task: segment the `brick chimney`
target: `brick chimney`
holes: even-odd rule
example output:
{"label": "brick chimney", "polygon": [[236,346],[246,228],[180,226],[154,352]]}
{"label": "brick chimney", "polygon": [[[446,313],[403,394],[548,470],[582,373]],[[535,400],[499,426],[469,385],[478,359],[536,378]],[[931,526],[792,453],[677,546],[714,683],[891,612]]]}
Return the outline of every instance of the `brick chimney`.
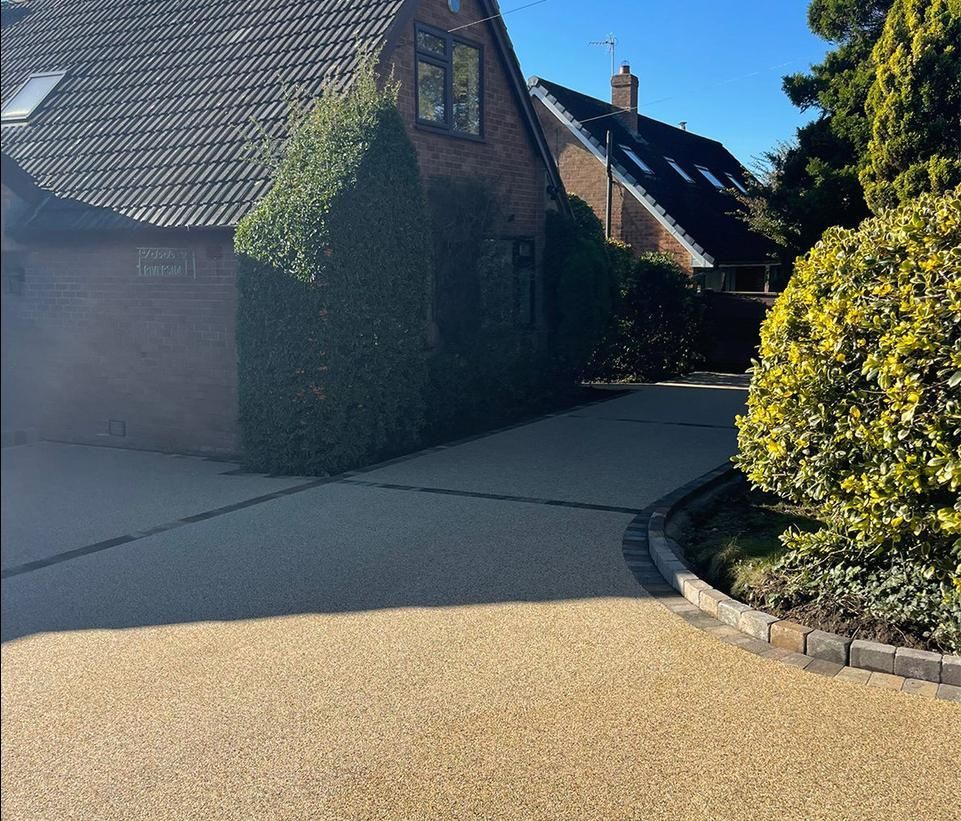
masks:
{"label": "brick chimney", "polygon": [[634,135],[637,131],[638,78],[631,73],[630,66],[626,61],[620,68],[620,72],[611,77],[612,96],[611,100],[613,107],[624,110],[617,115],[617,119]]}

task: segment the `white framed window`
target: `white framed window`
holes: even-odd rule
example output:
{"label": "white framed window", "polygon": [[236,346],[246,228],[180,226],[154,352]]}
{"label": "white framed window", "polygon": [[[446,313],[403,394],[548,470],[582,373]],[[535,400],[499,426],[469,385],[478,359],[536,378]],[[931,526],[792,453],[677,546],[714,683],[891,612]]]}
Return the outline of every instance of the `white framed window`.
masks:
{"label": "white framed window", "polygon": [[694,179],[672,158],[666,156],[665,159],[678,175],[688,183],[694,183]]}
{"label": "white framed window", "polygon": [[725,175],[734,187],[738,189],[742,193],[747,193],[747,189],[740,181],[737,177],[730,173],[726,171]]}
{"label": "white framed window", "polygon": [[631,148],[621,145],[620,148],[629,159],[645,174],[653,176],[654,172]]}
{"label": "white framed window", "polygon": [[725,184],[718,179],[709,168],[699,165],[695,165],[700,174],[718,190],[723,190],[726,188]]}
{"label": "white framed window", "polygon": [[30,75],[17,92],[7,100],[0,111],[0,122],[23,122],[29,119],[30,115],[39,107],[50,93],[63,78],[67,72],[44,72]]}

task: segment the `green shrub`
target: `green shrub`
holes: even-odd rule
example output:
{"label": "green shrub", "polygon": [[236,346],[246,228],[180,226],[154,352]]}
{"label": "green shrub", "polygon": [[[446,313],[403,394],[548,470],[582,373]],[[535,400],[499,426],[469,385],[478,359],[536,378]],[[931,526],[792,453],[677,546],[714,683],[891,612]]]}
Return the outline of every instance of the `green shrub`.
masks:
{"label": "green shrub", "polygon": [[[783,611],[799,606],[801,613],[810,612],[828,614],[841,622],[871,628],[880,640],[896,644],[915,643],[956,652],[961,648],[961,620],[958,613],[958,598],[924,576],[917,562],[907,556],[896,554],[886,557],[884,561],[867,560],[853,564],[845,563],[822,565],[812,561],[808,552],[794,550],[785,555],[778,564],[768,571],[756,586],[766,593],[757,602],[761,608],[773,607]],[[751,602],[752,598],[744,591],[745,600]],[[806,622],[803,615],[796,620]],[[913,639],[905,643],[905,635]]]}
{"label": "green shrub", "polygon": [[594,378],[615,381],[651,381],[691,370],[699,360],[698,348],[703,307],[691,277],[679,267],[672,257],[658,253],[644,253],[632,263],[621,284],[613,322],[594,354],[589,371]]}
{"label": "green shrub", "polygon": [[[794,276],[762,327],[760,361],[755,364],[746,417],[738,418],[740,450],[736,462],[755,486],[816,509],[825,527],[814,533],[785,533],[786,567],[804,568],[808,586],[830,589],[849,572],[859,579],[875,578],[860,585],[864,596],[878,590],[877,580],[908,564],[929,598],[936,596],[954,617],[930,613],[917,628],[956,650],[961,620],[961,252],[961,191],[941,196],[925,195],[914,203],[865,221],[857,230],[832,229],[797,265]],[[901,602],[890,607],[914,620],[923,611]],[[881,607],[877,597],[864,607]]]}
{"label": "green shrub", "polygon": [[605,242],[602,225],[588,204],[572,195],[569,200],[573,217],[555,213],[548,214],[546,247],[544,264],[546,313],[550,337],[549,345],[558,368],[568,374],[571,379],[581,376],[593,352],[610,325],[617,292],[619,266],[623,268],[623,252]]}
{"label": "green shrub", "polygon": [[240,258],[238,324],[240,418],[246,461],[255,469],[318,474],[337,472],[413,446],[418,441],[424,414],[426,300],[431,254],[428,223],[416,156],[396,107],[396,85],[379,89],[371,61],[367,58],[348,92],[327,92],[294,126],[270,191],[237,228],[235,243]]}
{"label": "green shrub", "polygon": [[481,342],[469,350],[440,350],[430,356],[429,367],[431,389],[427,409],[427,431],[430,441],[441,441],[497,427],[541,411],[555,397],[574,387],[557,381],[544,355],[532,341],[523,339],[511,332],[490,330]]}
{"label": "green shrub", "polygon": [[961,2],[957,0],[894,0],[887,15],[883,31],[873,50],[874,81],[867,96],[866,111],[871,127],[871,138],[860,178],[868,204],[876,212],[885,207],[909,201],[922,192],[944,192],[961,183],[961,130],[958,122],[961,105]]}

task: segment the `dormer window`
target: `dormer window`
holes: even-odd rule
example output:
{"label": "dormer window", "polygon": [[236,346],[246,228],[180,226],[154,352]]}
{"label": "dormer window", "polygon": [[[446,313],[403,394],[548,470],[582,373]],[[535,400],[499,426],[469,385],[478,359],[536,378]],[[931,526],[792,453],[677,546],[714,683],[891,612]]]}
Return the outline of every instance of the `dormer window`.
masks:
{"label": "dormer window", "polygon": [[713,185],[717,190],[723,190],[727,187],[713,174],[709,168],[699,165],[695,165],[697,169],[705,179]]}
{"label": "dormer window", "polygon": [[654,172],[631,148],[621,145],[620,147],[624,154],[645,174],[653,176]]}
{"label": "dormer window", "polygon": [[0,122],[7,123],[13,123],[26,122],[33,113],[44,101],[50,93],[64,77],[67,72],[47,72],[33,74],[29,76],[25,82],[15,94],[7,100],[0,111]]}
{"label": "dormer window", "polygon": [[669,157],[665,157],[665,159],[674,171],[688,183],[694,183],[694,179],[673,159]]}

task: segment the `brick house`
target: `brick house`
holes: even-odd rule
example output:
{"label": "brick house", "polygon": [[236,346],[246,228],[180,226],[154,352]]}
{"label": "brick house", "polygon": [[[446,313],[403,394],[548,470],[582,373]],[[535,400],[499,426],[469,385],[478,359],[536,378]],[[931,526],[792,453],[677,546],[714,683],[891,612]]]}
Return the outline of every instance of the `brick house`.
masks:
{"label": "brick house", "polygon": [[[611,79],[612,97],[610,104],[535,76],[529,80],[530,92],[567,191],[584,199],[609,228],[609,235],[630,245],[636,251],[660,251],[673,255],[682,267],[697,276],[705,288],[714,291],[769,292],[779,276],[778,248],[766,238],[749,230],[734,213],[739,206],[731,192],[745,191],[746,171],[721,143],[638,114],[638,80],[626,65]],[[607,140],[611,145],[610,186],[607,170]]]}
{"label": "brick house", "polygon": [[499,194],[504,223],[498,237],[519,247],[531,299],[523,304],[537,304],[545,211],[563,202],[559,177],[504,26],[491,0],[371,0],[362,4],[331,0],[250,0],[174,3],[108,0],[93,4],[24,0],[10,16],[5,5],[2,35],[3,428],[35,428],[42,438],[170,451],[229,454],[238,452],[235,254],[232,230],[271,186],[271,174],[250,149],[262,136],[284,139],[292,95],[305,101],[349,84],[360,53],[379,49],[382,71],[400,82],[399,104],[425,176],[484,177]]}

